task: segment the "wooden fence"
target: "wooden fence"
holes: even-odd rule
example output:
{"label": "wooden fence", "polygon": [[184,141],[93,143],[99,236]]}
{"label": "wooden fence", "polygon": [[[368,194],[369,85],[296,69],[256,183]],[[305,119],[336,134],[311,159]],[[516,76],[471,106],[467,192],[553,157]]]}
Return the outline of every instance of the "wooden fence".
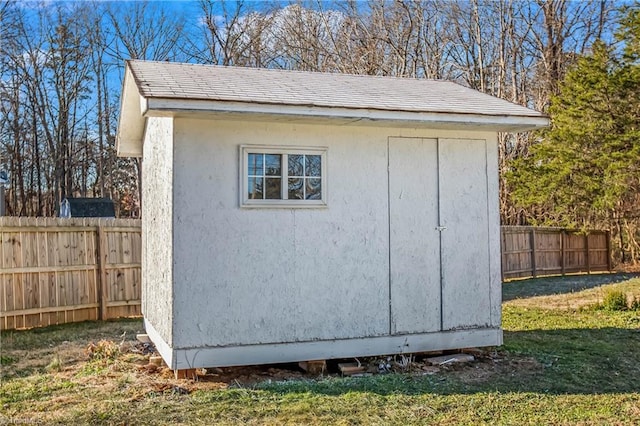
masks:
{"label": "wooden fence", "polygon": [[504,279],[583,272],[608,271],[612,270],[610,251],[610,235],[608,231],[599,231],[591,230],[584,233],[558,228],[525,227],[521,226],[502,226],[501,231],[502,275]]}
{"label": "wooden fence", "polygon": [[141,283],[141,229],[139,220],[78,218],[74,219],[0,217],[0,329],[18,329],[81,321],[140,315]]}
{"label": "wooden fence", "polygon": [[[81,321],[140,315],[141,283],[141,229],[139,220],[113,219],[72,219],[0,217],[0,329],[18,329]],[[501,229],[503,279],[558,274],[611,270],[609,233],[605,231],[590,231],[587,235],[558,228],[506,227]]]}

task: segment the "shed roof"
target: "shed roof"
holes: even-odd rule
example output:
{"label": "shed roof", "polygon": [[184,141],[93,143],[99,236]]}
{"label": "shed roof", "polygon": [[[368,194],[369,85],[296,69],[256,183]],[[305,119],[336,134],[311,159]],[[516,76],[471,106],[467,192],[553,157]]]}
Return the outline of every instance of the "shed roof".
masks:
{"label": "shed roof", "polygon": [[62,202],[64,208],[61,207],[61,217],[98,217],[115,218],[115,213],[114,202],[109,198],[79,198],[67,197]]}
{"label": "shed roof", "polygon": [[459,127],[463,125],[484,126],[487,130],[506,131],[522,131],[549,125],[547,117],[542,113],[460,85],[451,81],[279,70],[131,60],[127,61],[118,134],[118,149],[120,154],[127,154],[127,145],[141,143],[144,116],[163,115],[174,115],[186,112],[214,112],[273,115],[312,118],[329,117],[363,124],[361,120],[391,123],[404,123],[413,126]]}

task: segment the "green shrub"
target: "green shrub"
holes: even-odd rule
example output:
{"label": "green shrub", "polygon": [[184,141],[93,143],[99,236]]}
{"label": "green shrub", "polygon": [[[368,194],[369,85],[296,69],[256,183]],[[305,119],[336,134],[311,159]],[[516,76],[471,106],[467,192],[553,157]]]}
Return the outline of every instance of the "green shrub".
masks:
{"label": "green shrub", "polygon": [[628,309],[627,300],[626,294],[619,290],[611,290],[606,293],[603,299],[602,305],[605,310],[614,311],[622,311]]}
{"label": "green shrub", "polygon": [[16,359],[10,356],[4,355],[0,355],[0,365],[8,365],[12,364],[16,362]]}
{"label": "green shrub", "polygon": [[48,372],[58,372],[62,371],[62,365],[63,367],[62,361],[59,355],[54,355],[50,363],[46,366],[45,370]]}

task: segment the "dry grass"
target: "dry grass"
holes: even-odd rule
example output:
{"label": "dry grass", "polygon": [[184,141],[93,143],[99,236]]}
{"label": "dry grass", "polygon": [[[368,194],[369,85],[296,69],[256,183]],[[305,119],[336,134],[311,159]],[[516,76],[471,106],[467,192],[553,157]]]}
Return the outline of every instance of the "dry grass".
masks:
{"label": "dry grass", "polygon": [[505,284],[510,299],[503,310],[505,347],[479,353],[476,361],[470,364],[445,366],[434,373],[413,369],[410,374],[388,374],[357,378],[343,378],[334,373],[318,378],[284,366],[259,366],[230,369],[212,369],[198,381],[176,380],[169,370],[149,364],[149,355],[134,339],[135,334],[142,331],[141,320],[77,324],[38,330],[2,333],[2,385],[0,391],[0,422],[83,425],[106,424],[508,424],[633,424],[640,414],[640,387],[637,381],[640,371],[640,319],[635,311],[614,312],[570,308],[596,303],[609,288],[621,289],[628,294],[640,294],[640,279],[616,282],[616,277],[595,277],[533,280]]}
{"label": "dry grass", "polygon": [[[612,290],[620,290],[626,294],[630,303],[633,298],[640,299],[640,279],[629,279],[635,275],[627,274],[616,274],[612,276],[604,275],[555,277],[515,281],[504,284],[505,296],[504,306],[527,308],[536,308],[570,310],[584,308],[601,303],[605,295]],[[509,297],[515,293],[520,297]]]}
{"label": "dry grass", "polygon": [[117,321],[76,323],[23,331],[3,331],[0,338],[0,353],[7,362],[3,362],[1,378],[5,380],[18,376],[24,376],[41,371],[52,363],[58,363],[61,367],[75,365],[86,359],[86,348],[92,342],[108,339],[119,342],[123,340],[133,341],[136,334],[143,331],[142,321],[137,318]]}

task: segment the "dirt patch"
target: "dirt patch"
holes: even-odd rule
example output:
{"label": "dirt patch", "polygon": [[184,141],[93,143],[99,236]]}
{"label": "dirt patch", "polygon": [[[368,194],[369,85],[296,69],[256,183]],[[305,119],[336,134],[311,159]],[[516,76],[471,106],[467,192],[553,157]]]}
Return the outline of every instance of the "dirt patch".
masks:
{"label": "dirt patch", "polygon": [[[328,360],[325,372],[319,376],[306,373],[295,363],[287,364],[197,369],[197,380],[175,379],[174,373],[165,366],[157,366],[148,362],[150,356],[143,356],[132,369],[135,373],[138,387],[142,386],[147,392],[180,394],[192,392],[196,390],[213,390],[240,387],[251,387],[264,382],[277,382],[342,376],[337,365],[348,360]],[[439,374],[451,374],[463,383],[478,383],[487,381],[498,375],[525,371],[538,372],[543,368],[537,361],[531,358],[509,356],[490,348],[466,350],[474,356],[474,361],[461,363],[446,363],[442,365],[434,365],[428,361],[433,356],[442,354],[442,352],[422,354],[415,354],[351,359],[347,361],[358,363],[364,367],[364,371],[351,377],[365,377],[380,374],[400,373],[421,376]],[[450,354],[459,353],[450,350]]]}
{"label": "dirt patch", "polygon": [[69,342],[65,341],[58,345],[42,348],[27,350],[21,350],[3,351],[2,377],[7,378],[26,375],[36,371],[40,371],[49,369],[60,370],[66,366],[73,365],[85,359],[85,345],[79,342]]}
{"label": "dirt patch", "polygon": [[627,273],[631,273],[640,275],[640,263],[626,263],[624,264],[620,264],[615,267],[616,272]]}
{"label": "dirt patch", "polygon": [[533,358],[520,356],[515,356],[510,354],[494,352],[490,352],[485,356],[477,357],[475,362],[469,364],[457,369],[454,374],[457,379],[464,383],[472,384],[488,382],[496,377],[502,376],[535,374],[541,372],[544,368],[542,364]]}

